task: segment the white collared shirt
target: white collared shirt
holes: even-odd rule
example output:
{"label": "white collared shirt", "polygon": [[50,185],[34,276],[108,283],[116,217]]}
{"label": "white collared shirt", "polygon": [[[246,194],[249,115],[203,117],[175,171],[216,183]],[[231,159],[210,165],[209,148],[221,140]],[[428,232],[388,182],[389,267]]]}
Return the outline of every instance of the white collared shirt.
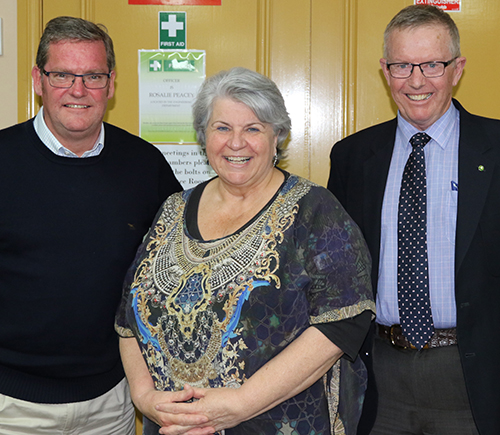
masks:
{"label": "white collared shirt", "polygon": [[101,130],[98,138],[94,146],[91,150],[85,151],[80,157],[62,145],[46,125],[43,114],[43,106],[34,119],[34,127],[36,132],[43,144],[55,154],[63,157],[78,158],[82,158],[98,156],[101,152],[104,146],[104,125],[101,125]]}

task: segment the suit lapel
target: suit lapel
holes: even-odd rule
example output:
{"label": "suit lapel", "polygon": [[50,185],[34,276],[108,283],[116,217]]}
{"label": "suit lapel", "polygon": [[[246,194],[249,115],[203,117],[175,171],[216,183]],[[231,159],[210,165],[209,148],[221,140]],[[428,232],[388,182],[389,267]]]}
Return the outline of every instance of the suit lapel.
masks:
{"label": "suit lapel", "polygon": [[372,255],[374,276],[378,275],[380,243],[381,227],[381,218],[382,206],[386,183],[394,146],[397,123],[396,118],[390,122],[386,124],[378,131],[379,135],[374,135],[371,145],[371,155],[364,163],[363,167],[364,189],[363,196],[364,200],[363,209],[365,238],[370,248]]}
{"label": "suit lapel", "polygon": [[459,192],[455,256],[455,265],[457,274],[473,237],[477,229],[493,174],[493,167],[496,163],[490,155],[491,141],[475,117],[463,109],[461,105],[454,100],[454,104],[460,111],[459,167]]}

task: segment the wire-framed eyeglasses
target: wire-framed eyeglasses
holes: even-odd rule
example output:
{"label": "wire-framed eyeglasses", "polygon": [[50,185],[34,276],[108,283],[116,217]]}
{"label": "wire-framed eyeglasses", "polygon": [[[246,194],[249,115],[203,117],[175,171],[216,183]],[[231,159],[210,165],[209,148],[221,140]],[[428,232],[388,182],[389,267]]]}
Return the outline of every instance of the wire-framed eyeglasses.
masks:
{"label": "wire-framed eyeglasses", "polygon": [[77,77],[81,77],[84,85],[88,89],[104,89],[108,84],[111,73],[99,73],[77,74],[63,72],[42,70],[43,74],[47,76],[50,86],[57,88],[71,88],[73,85]]}
{"label": "wire-framed eyeglasses", "polygon": [[445,68],[451,64],[456,59],[456,57],[448,61],[436,61],[426,62],[418,64],[408,63],[385,63],[388,69],[390,74],[393,78],[402,78],[400,79],[408,78],[411,76],[415,67],[419,67],[424,77],[429,78],[435,78],[443,76],[445,72]]}

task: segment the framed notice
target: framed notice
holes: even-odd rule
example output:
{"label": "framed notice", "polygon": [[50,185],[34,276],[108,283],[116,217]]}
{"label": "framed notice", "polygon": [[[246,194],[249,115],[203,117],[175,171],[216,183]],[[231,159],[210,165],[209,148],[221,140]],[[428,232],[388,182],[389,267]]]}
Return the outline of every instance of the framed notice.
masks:
{"label": "framed notice", "polygon": [[199,89],[205,78],[205,50],[139,50],[139,124],[140,137],[150,142],[157,143],[196,143],[196,135],[192,125],[192,104]]}
{"label": "framed notice", "polygon": [[129,4],[150,5],[221,5],[221,0],[129,0],[128,2]]}

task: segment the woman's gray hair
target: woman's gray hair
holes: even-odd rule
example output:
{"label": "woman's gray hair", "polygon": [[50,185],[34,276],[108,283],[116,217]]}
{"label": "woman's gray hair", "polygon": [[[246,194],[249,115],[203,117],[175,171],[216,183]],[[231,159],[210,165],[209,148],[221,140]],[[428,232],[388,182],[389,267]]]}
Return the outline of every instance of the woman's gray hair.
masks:
{"label": "woman's gray hair", "polygon": [[36,59],[36,65],[42,71],[48,61],[49,50],[50,44],[57,43],[62,41],[83,42],[102,41],[105,47],[108,67],[110,73],[115,67],[115,55],[112,41],[105,26],[101,24],[96,24],[80,18],[65,16],[61,16],[53,19],[48,22],[42,35],[38,48]]}
{"label": "woman's gray hair", "polygon": [[411,5],[401,10],[390,22],[387,26],[384,33],[384,58],[388,58],[390,50],[389,44],[391,35],[393,31],[398,30],[412,29],[424,26],[440,25],[447,28],[450,36],[450,51],[453,58],[461,56],[460,45],[460,38],[458,29],[455,23],[449,14],[434,6],[430,5]]}
{"label": "woman's gray hair", "polygon": [[283,146],[291,128],[291,121],[285,106],[284,100],[281,93],[275,83],[265,76],[251,70],[241,67],[236,67],[226,71],[222,71],[215,75],[206,79],[199,91],[193,106],[193,124],[197,134],[198,142],[204,150],[206,146],[206,131],[212,114],[215,101],[220,98],[228,98],[244,104],[251,109],[259,120],[272,126],[274,134],[277,138],[277,159],[283,158]]}

